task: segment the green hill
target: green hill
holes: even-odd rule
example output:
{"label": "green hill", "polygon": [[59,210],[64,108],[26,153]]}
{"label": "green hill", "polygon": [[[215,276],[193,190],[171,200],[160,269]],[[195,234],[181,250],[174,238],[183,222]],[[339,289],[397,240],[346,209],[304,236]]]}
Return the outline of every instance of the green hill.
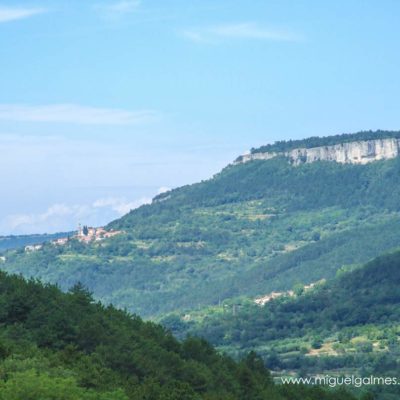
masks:
{"label": "green hill", "polygon": [[249,349],[254,350],[263,356],[268,366],[278,372],[290,369],[305,374],[353,372],[367,376],[397,376],[400,366],[400,251],[378,258],[350,272],[342,272],[333,280],[317,285],[312,290],[302,293],[299,287],[297,296],[283,296],[267,303],[262,307],[249,301],[238,301],[180,316],[172,315],[164,319],[164,323],[177,335],[183,337],[187,334],[203,336],[222,349],[238,356]]}
{"label": "green hill", "polygon": [[361,264],[385,252],[400,247],[400,158],[361,165],[340,164],[332,162],[316,162],[295,167],[288,164],[286,159],[279,157],[266,161],[254,161],[243,164],[229,166],[209,180],[176,189],[156,197],[151,205],[142,206],[109,225],[108,229],[122,230],[121,234],[106,240],[86,245],[73,240],[64,246],[45,245],[41,251],[28,253],[18,250],[9,251],[0,266],[3,270],[57,284],[66,290],[80,281],[91,290],[96,298],[147,317],[153,317],[176,310],[188,310],[214,304],[238,296],[257,296],[276,290],[287,290],[298,284],[305,284],[325,278],[333,278],[338,270],[349,265]]}
{"label": "green hill", "polygon": [[94,303],[89,293],[80,286],[76,286],[68,293],[63,293],[53,286],[45,286],[33,281],[26,282],[21,278],[0,273],[0,399],[5,400],[196,400],[286,400],[318,399],[327,400],[353,400],[352,396],[343,392],[328,392],[321,389],[287,385],[278,387],[273,384],[269,374],[255,354],[251,353],[238,363],[225,356],[219,354],[203,340],[190,338],[180,343],[161,327],[113,308]]}

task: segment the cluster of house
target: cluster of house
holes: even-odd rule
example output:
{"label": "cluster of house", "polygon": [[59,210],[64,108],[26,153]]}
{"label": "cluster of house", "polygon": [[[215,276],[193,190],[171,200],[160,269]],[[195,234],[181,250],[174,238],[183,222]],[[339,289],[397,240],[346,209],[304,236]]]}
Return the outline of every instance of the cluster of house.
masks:
{"label": "cluster of house", "polygon": [[[293,297],[296,293],[292,290],[288,290],[290,291],[278,292],[272,292],[264,296],[254,299],[254,303],[260,306],[263,306],[270,301],[283,296]],[[303,288],[304,291],[307,291],[313,288],[316,284],[322,282],[320,281],[318,282],[308,284],[310,285],[305,285]]]}
{"label": "cluster of house", "polygon": [[[103,228],[105,227],[91,227],[83,226],[79,225],[77,234],[71,237],[83,243],[89,243],[93,241],[100,241],[117,235],[121,233],[121,231],[117,231],[112,229],[108,231]],[[56,245],[65,245],[72,238],[68,237],[63,237],[51,241],[51,244]],[[39,250],[43,247],[43,244],[25,245],[25,252],[33,252]]]}
{"label": "cluster of house", "polygon": [[25,246],[25,252],[31,252],[39,250],[44,246],[41,244],[37,244],[35,245],[29,245]]}
{"label": "cluster of house", "polygon": [[82,242],[87,243],[94,241],[100,241],[106,238],[109,238],[117,235],[121,233],[121,231],[117,231],[112,229],[109,231],[106,230],[102,227],[96,227],[98,228],[90,227],[85,227],[87,226],[81,227],[79,224],[78,232],[75,238]]}

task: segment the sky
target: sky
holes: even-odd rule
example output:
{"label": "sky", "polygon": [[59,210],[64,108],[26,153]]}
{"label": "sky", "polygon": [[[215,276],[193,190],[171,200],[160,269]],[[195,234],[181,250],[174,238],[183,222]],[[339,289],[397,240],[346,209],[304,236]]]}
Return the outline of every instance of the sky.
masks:
{"label": "sky", "polygon": [[100,1],[54,0],[0,1],[0,235],[69,231],[81,224],[100,226],[151,200],[157,194],[175,187],[207,179],[248,149],[279,140],[381,129],[400,130],[400,23],[400,2],[396,0],[276,0],[120,0]]}

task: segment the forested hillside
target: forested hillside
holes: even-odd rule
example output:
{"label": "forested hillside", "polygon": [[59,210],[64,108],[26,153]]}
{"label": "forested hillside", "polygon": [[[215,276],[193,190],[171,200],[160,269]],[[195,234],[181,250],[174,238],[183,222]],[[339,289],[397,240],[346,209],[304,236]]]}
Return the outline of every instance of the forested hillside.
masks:
{"label": "forested hillside", "polygon": [[33,281],[26,282],[21,278],[0,273],[0,399],[5,400],[221,400],[304,400],[353,400],[352,396],[344,392],[327,392],[321,389],[287,385],[278,387],[273,384],[269,373],[254,353],[249,354],[237,363],[225,356],[219,354],[203,340],[190,338],[180,343],[161,327],[113,308],[94,303],[89,293],[80,286],[76,286],[66,295],[53,286],[45,286]]}
{"label": "forested hillside", "polygon": [[295,370],[301,374],[332,373],[355,373],[367,376],[371,374],[378,376],[397,376],[400,366],[400,251],[376,259],[365,265],[350,272],[343,272],[335,279],[315,286],[313,290],[304,293],[299,286],[296,297],[288,296],[273,300],[261,307],[249,301],[237,301],[184,315],[171,315],[162,321],[178,336],[184,337],[188,334],[197,335],[205,338],[226,351],[238,355],[251,349],[262,355],[268,366],[276,371]]}
{"label": "forested hillside", "polygon": [[122,307],[146,317],[153,317],[175,310],[188,310],[220,302],[236,296],[257,296],[276,290],[287,290],[298,284],[307,284],[325,278],[333,278],[337,270],[364,263],[380,254],[400,247],[400,159],[375,162],[365,165],[345,165],[332,162],[317,162],[296,167],[289,165],[283,157],[265,161],[254,161],[241,165],[230,165],[210,180],[176,189],[156,197],[151,205],[142,206],[109,225],[108,229],[122,230],[120,235],[87,245],[74,240],[63,246],[46,245],[39,251],[28,253],[21,250],[7,251],[0,267],[7,271],[55,283],[66,290],[79,281],[91,289],[96,299]]}

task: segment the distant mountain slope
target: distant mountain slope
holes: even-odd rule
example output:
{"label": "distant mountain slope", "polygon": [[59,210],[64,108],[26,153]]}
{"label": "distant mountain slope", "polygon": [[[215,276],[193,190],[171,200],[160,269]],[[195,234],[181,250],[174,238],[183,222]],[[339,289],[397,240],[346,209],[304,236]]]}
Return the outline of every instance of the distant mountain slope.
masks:
{"label": "distant mountain slope", "polygon": [[0,236],[0,252],[5,250],[14,249],[30,245],[36,245],[53,240],[64,237],[72,236],[73,232],[60,232],[62,233],[46,234],[42,234],[20,235]]}
{"label": "distant mountain slope", "polygon": [[238,330],[246,335],[246,340],[250,342],[254,339],[265,341],[290,337],[297,337],[306,335],[311,331],[325,337],[330,336],[332,329],[339,330],[346,327],[371,324],[394,323],[400,323],[400,251],[379,257],[363,266],[349,272],[340,273],[338,277],[326,283],[321,283],[313,290],[294,297],[283,297],[278,300],[267,303],[263,308],[251,302],[241,306],[246,310],[240,309],[233,317],[231,313],[223,313],[214,319],[208,318],[202,327],[192,330],[204,337],[207,329],[214,325],[214,336],[212,341],[217,344],[222,344],[226,341],[235,342],[240,346],[244,346],[243,337],[239,338],[232,330]]}
{"label": "distant mountain slope", "polygon": [[97,298],[151,318],[166,312],[196,308],[241,295],[256,296],[275,290],[286,290],[299,283],[305,284],[334,276],[337,270],[347,265],[364,263],[379,254],[400,247],[400,158],[363,165],[348,165],[331,162],[318,162],[295,167],[288,164],[284,158],[278,157],[267,161],[254,161],[240,165],[231,165],[209,180],[179,188],[156,197],[151,205],[144,206],[111,223],[108,228],[124,231],[121,235],[88,245],[73,241],[64,246],[46,246],[40,251],[29,253],[10,251],[5,255],[6,261],[0,264],[1,269],[59,284],[65,290],[78,281],[88,286]]}
{"label": "distant mountain slope", "polygon": [[[180,315],[170,315],[162,322],[177,335],[184,338],[187,334],[201,336],[228,352],[238,355],[250,349],[256,351],[263,356],[269,366],[277,371],[281,370],[294,369],[302,374],[351,373],[380,376],[397,376],[400,369],[400,252],[395,252],[375,259],[364,266],[353,271],[339,274],[337,278],[324,284],[319,284],[312,290],[302,294],[300,289],[295,297],[283,296],[260,307],[252,302],[239,299],[207,309]],[[393,388],[387,388],[387,399],[395,399],[400,393]]]}
{"label": "distant mountain slope", "polygon": [[181,400],[301,400],[306,398],[312,400],[355,400],[353,396],[343,392],[330,392],[317,388],[286,386],[277,387],[272,382],[268,372],[253,352],[238,363],[227,357],[218,354],[211,346],[201,339],[189,338],[181,344],[161,327],[110,307],[95,304],[86,290],[79,286],[74,287],[67,295],[62,293],[54,286],[44,286],[32,281],[28,282],[18,277],[0,273],[0,339],[0,399],[5,400],[27,399],[34,400]]}

